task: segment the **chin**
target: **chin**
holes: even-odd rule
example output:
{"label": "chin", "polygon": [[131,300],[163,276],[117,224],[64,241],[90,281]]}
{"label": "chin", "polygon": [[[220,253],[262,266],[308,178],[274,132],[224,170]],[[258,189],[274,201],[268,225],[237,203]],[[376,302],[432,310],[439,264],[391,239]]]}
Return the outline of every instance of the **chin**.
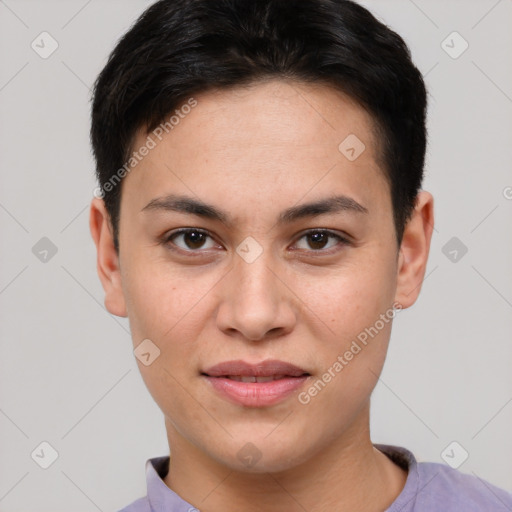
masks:
{"label": "chin", "polygon": [[222,455],[215,457],[220,462],[234,471],[253,474],[268,473],[276,473],[288,470],[299,465],[307,460],[308,452],[305,448],[303,439],[297,438],[285,432],[268,434],[273,430],[266,427],[259,432],[253,431],[245,435],[235,437]]}

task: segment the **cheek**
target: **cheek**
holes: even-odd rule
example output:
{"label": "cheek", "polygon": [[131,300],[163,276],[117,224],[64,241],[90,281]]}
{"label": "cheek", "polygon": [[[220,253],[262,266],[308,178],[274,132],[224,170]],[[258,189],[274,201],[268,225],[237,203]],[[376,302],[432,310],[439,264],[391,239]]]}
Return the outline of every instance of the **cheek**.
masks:
{"label": "cheek", "polygon": [[219,276],[207,271],[199,276],[197,268],[177,268],[165,262],[148,259],[138,265],[136,260],[131,263],[130,270],[123,278],[125,295],[131,327],[134,339],[142,337],[153,339],[157,342],[172,339],[176,336],[185,340],[193,340],[195,332],[200,325],[196,318],[201,309],[201,303],[214,288]]}
{"label": "cheek", "polygon": [[199,350],[196,342],[204,325],[204,310],[202,321],[199,317],[211,291],[218,279],[206,274],[201,278],[194,279],[186,268],[179,271],[162,261],[150,261],[149,259],[139,266],[135,260],[131,262],[130,270],[124,277],[124,285],[134,348],[145,339],[151,340],[160,351],[158,356],[148,367],[137,360],[140,372],[148,390],[155,401],[163,411],[172,411],[172,417],[186,417],[189,422],[199,420],[201,412],[190,406],[190,396],[184,389],[184,384],[195,367]]}
{"label": "cheek", "polygon": [[385,361],[394,313],[392,308],[393,300],[393,287],[385,280],[379,282],[378,273],[358,273],[354,271],[332,279],[321,287],[309,289],[309,308],[319,315],[323,322],[318,332],[313,335],[311,351],[317,359],[317,372],[309,387],[297,398],[311,417],[322,418],[327,417],[330,406],[341,409],[332,426],[334,436],[337,426],[351,421],[369,398],[377,382]]}
{"label": "cheek", "polygon": [[301,291],[301,296],[307,297],[307,314],[313,321],[315,316],[322,319],[317,332],[311,334],[311,353],[316,355],[318,372],[313,388],[307,389],[301,404],[310,403],[312,414],[322,415],[322,404],[343,405],[347,414],[353,413],[370,395],[377,381],[385,361],[392,326],[395,283],[393,277],[393,266],[390,259],[383,256],[375,258],[375,253],[365,255],[362,250],[356,263],[348,264],[337,271],[330,273],[329,278],[315,279]]}
{"label": "cheek", "polygon": [[374,324],[377,319],[392,308],[396,285],[395,273],[389,259],[384,257],[366,257],[361,253],[358,257],[358,262],[348,262],[337,269],[331,269],[322,275],[309,279],[305,279],[297,274],[293,287],[298,290],[298,295],[305,298],[304,303],[308,306],[304,310],[305,314],[315,316],[320,319],[323,325],[336,340],[345,340],[358,334],[361,330]]}

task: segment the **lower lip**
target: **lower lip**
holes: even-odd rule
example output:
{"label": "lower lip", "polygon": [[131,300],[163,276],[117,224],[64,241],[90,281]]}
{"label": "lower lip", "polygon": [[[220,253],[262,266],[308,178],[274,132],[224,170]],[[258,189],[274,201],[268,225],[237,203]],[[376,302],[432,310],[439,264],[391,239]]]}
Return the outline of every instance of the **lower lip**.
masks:
{"label": "lower lip", "polygon": [[237,381],[222,377],[213,377],[205,376],[206,380],[223,396],[238,404],[250,407],[263,407],[275,404],[285,399],[295,391],[301,387],[308,378],[308,376],[294,377],[289,377],[273,381],[249,383]]}

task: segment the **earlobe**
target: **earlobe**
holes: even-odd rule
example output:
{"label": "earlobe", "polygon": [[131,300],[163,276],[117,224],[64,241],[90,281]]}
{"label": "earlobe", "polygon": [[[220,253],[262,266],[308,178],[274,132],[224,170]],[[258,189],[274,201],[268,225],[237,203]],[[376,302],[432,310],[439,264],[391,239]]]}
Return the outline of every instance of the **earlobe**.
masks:
{"label": "earlobe", "polygon": [[434,224],[433,197],[429,192],[421,190],[418,194],[414,211],[405,228],[399,254],[397,273],[397,288],[395,296],[395,300],[401,304],[403,309],[409,307],[417,300],[425,274]]}
{"label": "earlobe", "polygon": [[109,215],[105,207],[104,201],[98,198],[94,198],[91,203],[89,223],[91,234],[97,249],[97,268],[98,274],[105,292],[105,307],[112,314],[122,317],[127,317],[126,306],[122,286],[119,262],[119,257],[114,245]]}

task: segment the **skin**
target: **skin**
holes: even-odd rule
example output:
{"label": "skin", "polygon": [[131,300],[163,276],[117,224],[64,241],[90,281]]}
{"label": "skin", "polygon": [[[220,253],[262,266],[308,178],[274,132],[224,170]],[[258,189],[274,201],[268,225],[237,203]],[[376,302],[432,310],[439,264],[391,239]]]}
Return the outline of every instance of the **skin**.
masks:
{"label": "skin", "polygon": [[[263,511],[384,511],[402,491],[408,474],[372,445],[369,429],[369,401],[385,360],[393,322],[389,322],[307,405],[299,402],[296,393],[273,406],[252,408],[229,402],[209,386],[200,372],[221,361],[240,359],[252,362],[275,358],[295,364],[312,374],[303,392],[344,354],[356,337],[393,307],[395,300],[405,309],[415,303],[424,277],[433,227],[433,197],[421,190],[399,249],[396,243],[389,186],[378,163],[378,148],[370,115],[347,96],[327,86],[274,80],[242,88],[209,92],[196,96],[198,104],[123,180],[120,220],[119,255],[114,248],[109,218],[101,198],[92,200],[89,225],[97,248],[97,265],[109,313],[129,317],[134,347],[149,338],[162,352],[148,367],[137,360],[144,382],[163,413],[172,456],[165,484],[201,511],[212,512],[230,510]],[[343,193],[367,208],[368,213],[338,212],[299,219],[290,224],[277,225],[278,214],[289,207]],[[184,213],[143,209],[151,200],[173,193],[203,200],[225,211],[232,225]],[[352,163],[337,148],[349,134],[356,134],[367,149]],[[235,250],[247,236],[253,237],[264,252],[249,264]],[[165,242],[161,238],[182,227],[205,229],[211,234],[201,242],[182,235]],[[236,454],[250,441],[262,458],[250,468]],[[349,240],[345,245],[333,236],[320,241],[303,235],[305,230],[327,229]],[[140,131],[133,148],[143,145],[147,136]]]}

